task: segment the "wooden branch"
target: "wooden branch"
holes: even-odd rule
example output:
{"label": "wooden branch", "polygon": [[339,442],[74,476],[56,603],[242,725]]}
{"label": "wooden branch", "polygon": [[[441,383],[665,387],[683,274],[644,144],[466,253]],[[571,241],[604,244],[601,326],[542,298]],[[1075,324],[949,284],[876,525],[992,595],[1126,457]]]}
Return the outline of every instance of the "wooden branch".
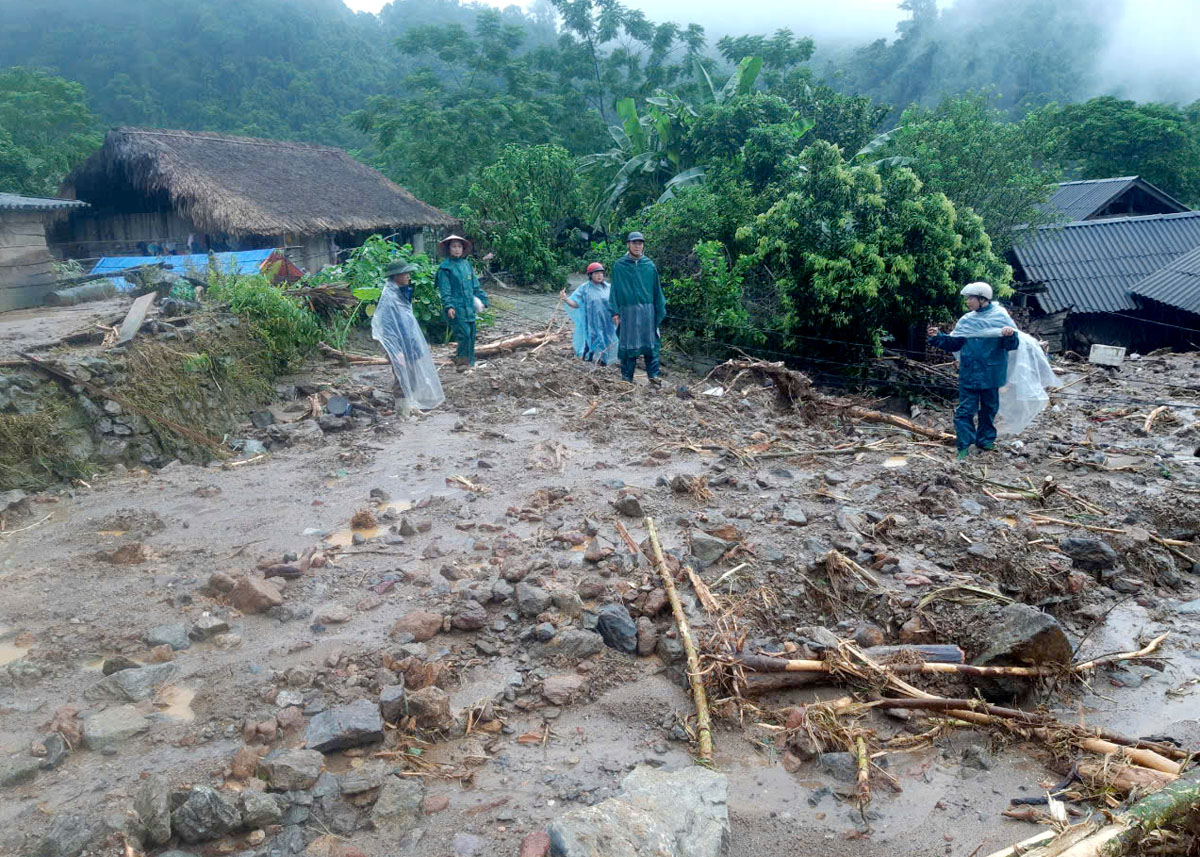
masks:
{"label": "wooden branch", "polygon": [[1078,764],[1077,768],[1079,775],[1086,784],[1095,789],[1111,788],[1126,797],[1135,792],[1142,794],[1159,790],[1177,779],[1175,775],[1133,765],[1110,765],[1103,762],[1083,761]]}
{"label": "wooden branch", "polygon": [[849,417],[865,421],[892,425],[918,435],[942,442],[951,442],[955,440],[955,436],[938,430],[922,426],[902,417],[856,406],[847,406],[840,409]]}
{"label": "wooden branch", "polygon": [[653,553],[653,562],[663,582],[687,659],[689,680],[697,713],[697,733],[699,762],[708,765],[712,764],[713,742],[707,699],[698,654],[671,574],[666,564],[653,519],[647,516],[643,521],[647,529]]}
{"label": "wooden branch", "polygon": [[1027,839],[986,856],[989,857],[1019,857],[1028,853],[1028,849],[1044,843],[1049,840],[1054,839],[1057,834],[1054,830],[1044,830]]}
{"label": "wooden branch", "polygon": [[325,355],[348,362],[353,365],[390,365],[390,360],[386,357],[374,357],[366,355],[360,355],[336,349],[322,341],[318,343],[318,350]]}
{"label": "wooden branch", "polygon": [[691,583],[701,604],[707,613],[714,614],[719,612],[719,607],[714,599],[708,586],[699,577],[691,566],[685,564],[684,567],[685,572]]}
{"label": "wooden branch", "polygon": [[855,737],[854,752],[856,763],[856,804],[861,816],[865,819],[865,811],[871,800],[869,780],[870,764],[870,758],[867,752],[865,741],[861,734]]}
{"label": "wooden branch", "polygon": [[615,520],[614,526],[630,553],[635,556],[639,554],[639,549],[636,543],[632,538],[630,534],[621,521]]}

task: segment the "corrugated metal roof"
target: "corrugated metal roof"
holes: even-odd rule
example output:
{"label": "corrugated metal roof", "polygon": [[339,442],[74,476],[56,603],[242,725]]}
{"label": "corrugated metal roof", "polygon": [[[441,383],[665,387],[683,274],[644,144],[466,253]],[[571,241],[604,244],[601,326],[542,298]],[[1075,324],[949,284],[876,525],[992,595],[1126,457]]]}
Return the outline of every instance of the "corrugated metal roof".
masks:
{"label": "corrugated metal roof", "polygon": [[[208,271],[210,255],[205,254],[130,257],[104,257],[97,262],[90,273],[94,274],[111,272],[115,273],[144,265],[162,264],[169,270],[179,274],[191,274],[203,277]],[[221,272],[231,272],[241,274],[253,274],[259,272],[263,264],[277,250],[271,249],[249,251],[221,252],[211,254]],[[108,278],[119,290],[126,291],[135,287],[121,276],[113,276]]]}
{"label": "corrugated metal roof", "polygon": [[86,207],[87,203],[75,200],[31,197],[4,192],[0,192],[0,210],[12,210],[45,211]]}
{"label": "corrugated metal roof", "polygon": [[1117,312],[1136,309],[1130,290],[1149,276],[1200,245],[1200,212],[1186,212],[1176,214],[1107,219],[1072,223],[1057,227],[1042,227],[1030,238],[1013,248],[1013,255],[1019,268],[1020,280],[1032,284],[1044,284],[1046,290],[1033,296],[1041,309],[1048,313],[1071,309],[1076,312]]}
{"label": "corrugated metal roof", "polygon": [[1070,221],[1082,221],[1094,214],[1134,184],[1137,176],[1122,177],[1093,180],[1074,181],[1061,183],[1042,208],[1056,214],[1061,213]]}
{"label": "corrugated metal roof", "polygon": [[1134,286],[1131,291],[1137,298],[1150,300],[1192,313],[1200,315],[1200,245],[1197,248],[1177,258],[1172,262]]}

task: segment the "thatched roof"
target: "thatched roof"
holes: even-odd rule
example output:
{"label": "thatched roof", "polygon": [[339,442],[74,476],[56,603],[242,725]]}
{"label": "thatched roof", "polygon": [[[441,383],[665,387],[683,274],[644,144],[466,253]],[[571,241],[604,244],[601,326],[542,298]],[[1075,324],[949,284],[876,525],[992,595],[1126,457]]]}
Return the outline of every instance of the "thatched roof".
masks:
{"label": "thatched roof", "polygon": [[148,196],[167,195],[173,208],[205,231],[237,235],[318,234],[322,233],[449,226],[457,221],[338,149],[310,144],[228,136],[214,133],[121,127],[109,131],[102,147],[65,179],[60,195],[103,205],[105,197],[129,189]]}

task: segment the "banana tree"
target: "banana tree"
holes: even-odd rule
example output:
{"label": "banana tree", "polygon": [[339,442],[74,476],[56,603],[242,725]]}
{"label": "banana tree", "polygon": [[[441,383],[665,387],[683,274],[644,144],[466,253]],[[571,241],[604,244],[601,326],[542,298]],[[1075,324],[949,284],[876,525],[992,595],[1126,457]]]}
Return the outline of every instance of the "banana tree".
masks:
{"label": "banana tree", "polygon": [[693,60],[697,78],[705,83],[713,103],[722,104],[735,95],[745,95],[751,92],[763,66],[763,57],[747,56],[742,59],[733,73],[720,90],[716,88],[707,70],[699,58]]}

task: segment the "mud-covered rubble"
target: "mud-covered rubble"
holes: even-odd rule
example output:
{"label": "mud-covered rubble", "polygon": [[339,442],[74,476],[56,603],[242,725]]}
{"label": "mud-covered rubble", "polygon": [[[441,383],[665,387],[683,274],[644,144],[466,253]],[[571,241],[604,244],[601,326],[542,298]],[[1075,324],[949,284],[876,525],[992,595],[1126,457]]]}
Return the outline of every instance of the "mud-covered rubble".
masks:
{"label": "mud-covered rubble", "polygon": [[[852,810],[853,760],[753,726],[716,698],[718,759],[731,833],[713,816],[703,845],[679,838],[688,809],[657,810],[631,797],[708,773],[687,767],[692,736],[681,643],[644,545],[643,515],[656,519],[693,633],[707,652],[730,646],[815,659],[848,638],[864,647],[951,642],[977,664],[1062,664],[1081,643],[1117,649],[1170,630],[1167,653],[1181,664],[1132,663],[1103,671],[1104,693],[1154,695],[1166,711],[1194,661],[1196,569],[1183,559],[1199,528],[1192,414],[1184,408],[1143,437],[1114,405],[1066,400],[1018,444],[958,468],[942,448],[828,413],[778,408],[775,389],[748,378],[721,398],[684,394],[697,381],[674,369],[665,390],[629,389],[549,348],[535,358],[508,357],[444,379],[454,412],[404,419],[387,414],[385,370],[323,368],[323,379],[280,385],[273,405],[243,420],[244,433],[272,454],[234,469],[177,464],[153,474],[121,474],[83,498],[12,497],[10,530],[58,507],[71,515],[13,537],[28,563],[3,567],[22,610],[3,612],[4,637],[23,653],[0,667],[0,726],[6,741],[0,781],[13,805],[0,851],[70,856],[175,847],[187,854],[542,854],[622,835],[634,821],[661,838],[665,854],[715,853],[732,836],[731,853],[785,854],[823,842],[896,826],[938,804],[976,807],[926,836],[888,839],[895,854],[933,853],[958,824],[983,837],[1004,804],[978,777],[988,765],[997,788],[1037,787],[1038,768],[1014,771],[976,737],[944,737],[915,761],[941,771],[942,796],[931,796],[902,758],[887,768],[928,805],[882,793],[865,816]],[[1012,700],[1028,686],[936,678],[929,689]],[[867,721],[881,735],[920,735],[931,727],[924,714],[888,711]],[[376,410],[333,425],[319,414],[336,394]],[[708,585],[722,612],[711,614],[692,591],[686,568]],[[1108,705],[1065,686],[1051,702],[1062,707]],[[803,689],[763,696],[764,710],[799,705]],[[1195,740],[1172,720],[1131,730]],[[68,780],[83,777],[114,793],[74,797]],[[1046,476],[1103,514],[1044,488]],[[772,803],[764,778],[796,801]],[[1158,375],[1184,359],[1155,357]],[[1118,392],[1129,366],[1104,381]],[[830,853],[876,853],[871,843]],[[849,574],[831,550],[864,571]]]}

